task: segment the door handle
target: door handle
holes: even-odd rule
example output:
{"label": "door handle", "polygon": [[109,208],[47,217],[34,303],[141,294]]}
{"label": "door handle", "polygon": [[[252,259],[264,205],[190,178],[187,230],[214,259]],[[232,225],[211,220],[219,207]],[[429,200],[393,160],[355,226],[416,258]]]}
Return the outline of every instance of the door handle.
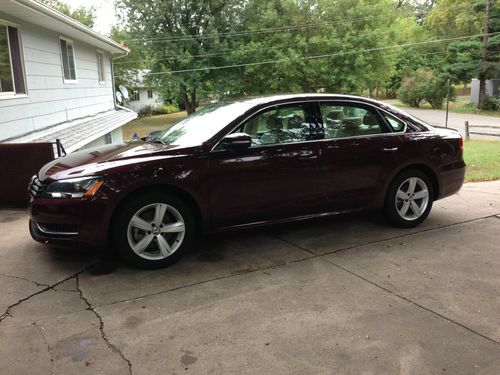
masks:
{"label": "door handle", "polygon": [[389,152],[393,152],[398,150],[398,147],[394,147],[392,148],[383,148],[382,151]]}

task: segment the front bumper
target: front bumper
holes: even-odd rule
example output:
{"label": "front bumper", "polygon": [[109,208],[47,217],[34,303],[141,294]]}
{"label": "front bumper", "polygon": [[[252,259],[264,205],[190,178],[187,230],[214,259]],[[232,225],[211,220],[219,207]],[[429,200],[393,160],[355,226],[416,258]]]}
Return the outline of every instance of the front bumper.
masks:
{"label": "front bumper", "polygon": [[33,199],[28,208],[28,213],[30,217],[29,230],[33,239],[42,243],[67,246],[100,247],[107,247],[108,243],[108,222],[109,220],[107,200],[96,198],[90,199]]}

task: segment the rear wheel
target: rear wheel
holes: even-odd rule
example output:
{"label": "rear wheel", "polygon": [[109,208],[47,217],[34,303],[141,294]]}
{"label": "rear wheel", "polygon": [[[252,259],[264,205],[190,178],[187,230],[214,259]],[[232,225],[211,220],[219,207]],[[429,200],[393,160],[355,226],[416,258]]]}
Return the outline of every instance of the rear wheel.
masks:
{"label": "rear wheel", "polygon": [[419,170],[412,169],[403,172],[396,177],[390,186],[386,199],[385,208],[387,216],[391,223],[396,226],[406,228],[415,227],[425,220],[430,212],[433,202],[433,186],[428,176]]}
{"label": "rear wheel", "polygon": [[188,206],[181,200],[175,196],[168,194],[156,192],[137,196],[127,201],[115,217],[112,233],[113,242],[120,256],[128,263],[142,268],[158,268],[165,267],[173,263],[181,257],[183,252],[192,244],[195,232],[193,216]]}

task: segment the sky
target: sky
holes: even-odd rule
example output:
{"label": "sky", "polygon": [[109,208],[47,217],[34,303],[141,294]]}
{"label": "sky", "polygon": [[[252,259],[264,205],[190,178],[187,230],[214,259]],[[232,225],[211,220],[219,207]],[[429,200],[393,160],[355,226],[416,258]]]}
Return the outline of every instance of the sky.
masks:
{"label": "sky", "polygon": [[96,20],[93,29],[101,34],[106,35],[110,32],[112,25],[116,22],[115,17],[114,0],[71,0],[66,2],[73,9],[82,6],[89,8],[89,7],[94,6],[96,10]]}

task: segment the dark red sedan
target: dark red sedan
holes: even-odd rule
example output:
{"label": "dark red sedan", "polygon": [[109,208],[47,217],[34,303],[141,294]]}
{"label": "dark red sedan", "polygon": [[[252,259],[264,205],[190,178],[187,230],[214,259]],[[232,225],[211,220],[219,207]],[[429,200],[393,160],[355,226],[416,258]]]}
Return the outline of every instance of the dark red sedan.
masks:
{"label": "dark red sedan", "polygon": [[176,260],[192,242],[196,234],[302,219],[360,210],[384,208],[389,221],[400,227],[415,227],[428,216],[434,200],[456,193],[464,182],[463,140],[457,131],[432,127],[397,109],[379,102],[355,96],[304,94],[253,98],[211,105],[179,122],[150,141],[108,145],[81,151],[57,159],[43,167],[30,183],[30,231],[34,239],[45,243],[72,244],[113,247],[127,262],[149,268],[166,266]]}

